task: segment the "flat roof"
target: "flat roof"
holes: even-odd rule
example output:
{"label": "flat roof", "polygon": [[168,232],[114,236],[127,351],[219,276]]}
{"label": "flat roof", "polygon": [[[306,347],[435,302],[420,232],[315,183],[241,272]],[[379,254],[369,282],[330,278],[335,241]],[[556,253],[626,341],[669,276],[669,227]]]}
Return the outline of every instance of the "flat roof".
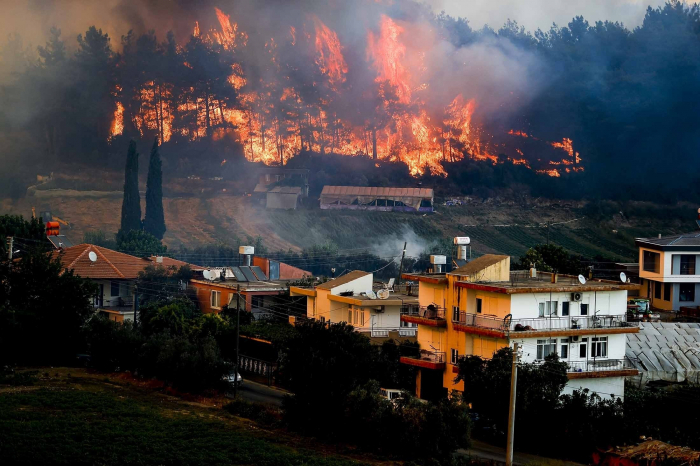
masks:
{"label": "flat roof", "polygon": [[190,282],[199,284],[235,290],[239,284],[242,292],[253,291],[283,291],[287,289],[286,284],[275,282],[258,281],[252,282],[239,282],[235,280],[227,280],[223,281],[217,280],[212,281],[206,280],[191,279]]}
{"label": "flat roof", "polygon": [[417,296],[411,296],[403,294],[392,294],[386,299],[373,299],[365,295],[349,296],[329,295],[328,298],[330,301],[339,302],[365,307],[388,305],[399,306],[405,304],[417,304],[419,301]]}
{"label": "flat roof", "polygon": [[347,195],[370,196],[406,197],[433,198],[433,188],[411,188],[389,187],[371,187],[349,186],[335,186],[325,185],[320,196],[331,195]]}
{"label": "flat roof", "polygon": [[333,288],[344,285],[350,282],[368,275],[371,275],[371,273],[358,270],[354,270],[340,277],[331,280],[317,286],[316,287],[317,289],[330,290]]}
{"label": "flat roof", "polygon": [[528,271],[513,271],[511,275],[511,280],[507,282],[477,282],[457,281],[456,286],[463,288],[506,294],[514,294],[548,292],[568,292],[601,291],[638,290],[640,285],[617,282],[612,280],[594,279],[587,280],[585,284],[580,284],[577,276],[561,274],[557,274],[557,283],[551,283],[551,272],[537,272],[537,278],[531,278]]}
{"label": "flat roof", "polygon": [[485,254],[448,273],[455,275],[471,275],[491,266],[510,258],[510,256],[505,255]]}
{"label": "flat roof", "polygon": [[694,251],[700,251],[700,232],[691,232],[693,233],[688,233],[658,237],[644,238],[638,238],[634,241],[637,246],[651,249],[664,251],[669,250],[676,250],[680,249]]}

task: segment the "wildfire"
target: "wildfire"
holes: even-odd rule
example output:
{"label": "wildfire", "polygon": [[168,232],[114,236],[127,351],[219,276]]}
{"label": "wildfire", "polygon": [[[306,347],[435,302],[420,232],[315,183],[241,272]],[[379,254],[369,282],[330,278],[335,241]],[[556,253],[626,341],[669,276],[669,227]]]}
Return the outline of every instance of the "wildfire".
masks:
{"label": "wildfire", "polygon": [[342,47],[336,33],[330,29],[317,17],[313,15],[313,20],[315,28],[315,47],[318,56],[316,62],[321,72],[327,75],[331,84],[335,84],[345,82],[345,74],[349,71],[342,53]]}
{"label": "wildfire", "polygon": [[[124,120],[142,135],[156,133],[163,142],[183,138],[191,141],[208,137],[216,141],[226,137],[239,141],[247,160],[269,164],[283,164],[300,151],[369,156],[377,159],[375,166],[381,166],[380,161],[401,161],[407,164],[412,175],[421,175],[427,171],[447,176],[442,162],[456,162],[466,157],[494,164],[507,160],[552,177],[583,170],[571,139],[565,138],[560,142],[543,143],[565,151],[568,156],[560,161],[529,161],[519,148],[499,159],[504,144],[490,143],[492,136],[484,133],[477,117],[477,99],[457,95],[443,109],[427,98],[429,87],[425,51],[418,47],[407,48],[412,31],[409,23],[400,23],[385,15],[381,15],[378,31],[367,31],[367,70],[376,74],[372,88],[363,93],[371,104],[365,116],[348,118],[349,111],[337,105],[351,86],[340,86],[349,80],[349,67],[339,35],[313,14],[310,19],[314,29],[289,27],[289,32],[281,31],[279,36],[267,39],[261,62],[267,63],[266,78],[247,76],[240,63],[234,63],[225,84],[235,90],[235,104],[227,105],[229,101],[196,87],[175,90],[174,85],[153,81],[146,82],[137,91],[135,113],[125,115],[125,107],[118,101],[111,127],[111,137],[124,133]],[[219,30],[201,31],[197,21],[192,34],[213,51],[234,51],[247,46],[248,35],[220,9],[215,8]],[[308,90],[296,87],[293,77],[283,73],[293,68],[281,53],[288,44],[310,56],[321,75],[310,87],[322,89],[310,100]],[[524,131],[511,129],[507,134],[536,141],[540,140]],[[187,63],[183,57],[183,65],[196,72],[197,62]],[[277,81],[267,76],[281,75]],[[548,169],[546,164],[562,167]]]}

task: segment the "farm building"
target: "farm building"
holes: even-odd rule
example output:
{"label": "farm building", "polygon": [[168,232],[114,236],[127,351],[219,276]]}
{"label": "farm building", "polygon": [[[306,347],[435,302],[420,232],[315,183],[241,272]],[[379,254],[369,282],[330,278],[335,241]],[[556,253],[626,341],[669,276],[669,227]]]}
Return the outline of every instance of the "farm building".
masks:
{"label": "farm building", "polygon": [[297,208],[302,191],[302,187],[290,186],[276,186],[266,193],[266,209],[282,209],[293,210]]}
{"label": "farm building", "polygon": [[320,203],[321,209],[375,210],[382,211],[405,211],[432,212],[434,197],[433,189],[419,188],[358,187],[349,186],[324,186],[321,194]]}

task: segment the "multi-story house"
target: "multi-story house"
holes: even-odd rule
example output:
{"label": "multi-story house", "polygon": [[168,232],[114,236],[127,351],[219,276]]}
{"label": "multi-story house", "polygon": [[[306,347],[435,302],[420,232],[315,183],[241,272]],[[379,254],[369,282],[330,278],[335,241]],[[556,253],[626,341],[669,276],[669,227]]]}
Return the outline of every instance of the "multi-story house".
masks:
{"label": "multi-story house", "polygon": [[637,289],[638,285],[594,279],[581,283],[577,277],[558,275],[531,270],[510,272],[510,256],[484,255],[449,273],[405,274],[403,278],[419,281],[419,307],[402,314],[401,321],[418,324],[418,340],[421,350],[412,357],[402,357],[401,362],[418,367],[416,390],[418,397],[430,399],[443,396],[452,390],[464,390],[463,382],[454,384],[459,358],[468,354],[489,358],[499,349],[518,342],[522,350],[521,362],[536,362],[555,352],[568,364],[568,382],[565,392],[586,388],[601,393],[622,396],[624,392],[624,377],[638,374],[625,356],[627,334],[639,332],[637,325],[626,321],[627,290]]}
{"label": "multi-story house", "polygon": [[373,292],[373,273],[360,271],[353,271],[312,288],[290,287],[290,295],[295,296],[307,296],[307,318],[330,322],[346,322],[354,326],[357,331],[366,335],[377,342],[389,339],[409,339],[415,337],[418,324],[410,322],[402,322],[400,315],[418,313],[418,297],[412,295],[408,289],[401,293],[387,289],[378,291],[379,297]]}
{"label": "multi-story house", "polygon": [[700,305],[700,233],[686,234],[653,238],[638,238],[635,243],[639,248],[639,274],[641,285],[640,296],[650,299],[652,307],[663,310],[678,310],[682,307],[694,307]]}

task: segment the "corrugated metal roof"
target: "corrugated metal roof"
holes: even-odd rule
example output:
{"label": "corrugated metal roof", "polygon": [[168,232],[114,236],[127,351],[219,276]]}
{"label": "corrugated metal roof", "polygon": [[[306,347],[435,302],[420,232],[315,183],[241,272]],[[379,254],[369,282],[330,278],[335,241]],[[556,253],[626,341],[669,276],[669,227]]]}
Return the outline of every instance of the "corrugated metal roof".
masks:
{"label": "corrugated metal roof", "polygon": [[322,191],[321,196],[328,195],[344,195],[367,196],[407,197],[432,198],[434,194],[433,188],[409,188],[387,187],[370,187],[348,186],[332,186],[326,185]]}
{"label": "corrugated metal roof", "polygon": [[658,322],[646,323],[642,322],[640,326],[640,332],[636,334],[629,334],[627,340],[626,355],[640,372],[643,382],[658,380],[673,382],[680,382],[687,381],[697,383],[700,378],[700,324],[693,323]]}
{"label": "corrugated metal roof", "polygon": [[637,238],[636,242],[638,242],[661,246],[676,246],[680,247],[685,246],[696,246],[700,245],[700,233],[696,232],[690,233],[676,235],[664,236],[660,238],[655,237],[649,238]]}
{"label": "corrugated metal roof", "polygon": [[301,194],[301,187],[295,186],[277,186],[268,191],[269,193],[292,194]]}

